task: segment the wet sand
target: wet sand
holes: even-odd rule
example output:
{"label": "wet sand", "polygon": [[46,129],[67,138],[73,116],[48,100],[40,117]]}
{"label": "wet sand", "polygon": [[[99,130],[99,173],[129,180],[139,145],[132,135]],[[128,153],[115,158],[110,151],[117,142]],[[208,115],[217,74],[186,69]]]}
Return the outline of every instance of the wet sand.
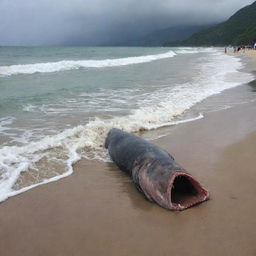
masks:
{"label": "wet sand", "polygon": [[3,202],[0,206],[0,256],[41,256],[118,255],[188,255],[192,256],[209,255],[217,256],[230,255],[248,256],[256,254],[256,203],[255,199],[256,191],[256,157],[256,103],[248,103],[229,109],[207,114],[204,119],[168,128],[170,134],[153,142],[168,150],[182,166],[186,168],[210,190],[211,200],[182,212],[174,212],[168,211],[146,200],[135,188],[129,177],[117,169],[114,164],[82,160],[76,164],[74,174],[60,181],[41,186]]}

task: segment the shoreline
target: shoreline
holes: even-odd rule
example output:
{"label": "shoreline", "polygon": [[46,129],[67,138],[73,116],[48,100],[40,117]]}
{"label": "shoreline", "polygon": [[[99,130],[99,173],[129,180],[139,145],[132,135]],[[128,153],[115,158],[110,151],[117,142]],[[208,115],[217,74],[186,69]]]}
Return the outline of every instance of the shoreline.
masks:
{"label": "shoreline", "polygon": [[[206,188],[210,190],[211,200],[182,212],[171,212],[145,200],[143,196],[138,192],[128,176],[118,170],[114,164],[83,160],[74,165],[74,174],[59,181],[35,188],[1,203],[0,214],[1,229],[0,234],[0,256],[23,255],[29,256],[42,255],[155,255],[183,254],[196,255],[253,255],[256,251],[255,241],[256,233],[254,227],[256,223],[255,219],[256,209],[254,202],[256,176],[254,171],[256,148],[256,122],[255,118],[256,104],[252,102],[239,105],[232,108],[209,113],[202,119],[165,128],[160,131],[168,130],[168,135],[152,142],[169,151],[179,163],[201,181]],[[234,94],[231,89],[229,93]]]}
{"label": "shoreline", "polygon": [[[244,82],[249,81],[253,76],[243,70],[244,65],[242,59],[223,55],[219,49],[194,49],[177,51],[177,60],[171,58],[161,62],[153,62],[148,66],[132,66],[126,69],[124,83],[121,95],[114,82],[112,91],[111,86],[111,80],[105,88],[100,89],[101,85],[96,82],[95,95],[92,88],[86,93],[76,92],[73,100],[72,87],[59,96],[54,92],[48,99],[44,99],[39,104],[31,102],[29,97],[19,107],[21,113],[9,117],[14,119],[3,129],[8,129],[2,138],[6,139],[6,146],[18,143],[18,148],[13,147],[13,152],[9,155],[10,149],[3,147],[1,151],[4,172],[7,176],[5,189],[0,197],[1,201],[34,185],[50,182],[59,178],[72,173],[72,164],[82,155],[90,159],[94,158],[105,159],[106,151],[101,150],[107,131],[112,127],[116,126],[129,131],[137,132],[186,121],[193,119],[201,118],[204,111],[188,111],[197,104],[213,94],[217,94],[226,89],[237,86]],[[27,165],[21,167],[19,175],[15,177],[13,169],[13,162],[9,159],[13,159],[17,166],[27,162]],[[138,89],[135,81],[141,76],[141,71],[145,74],[142,83]],[[82,69],[77,82],[86,81],[86,73]],[[45,80],[38,79],[40,82],[38,88],[44,87],[45,93],[52,89],[43,86]],[[110,77],[115,77],[112,72],[120,70],[113,69],[102,73]],[[184,74],[182,67],[187,61],[192,64],[187,66],[187,70]],[[135,97],[136,104],[131,106],[128,99]],[[118,84],[123,84],[123,71],[121,71]],[[12,184],[9,180],[15,181],[15,194],[12,190]],[[147,76],[151,73],[157,76],[152,80]],[[85,82],[85,88],[80,87],[78,91],[86,91],[87,83]],[[164,72],[150,72],[156,68]],[[56,83],[60,82],[56,73]],[[134,75],[134,79],[125,79]],[[164,49],[156,49],[158,53]],[[57,105],[53,104],[56,97]],[[77,77],[74,74],[74,84]],[[23,155],[22,151],[29,153]],[[91,77],[95,75],[93,70]],[[64,82],[66,88],[68,83]],[[57,154],[57,161],[54,159]],[[134,74],[132,70],[137,70]],[[34,151],[34,147],[39,149]]]}

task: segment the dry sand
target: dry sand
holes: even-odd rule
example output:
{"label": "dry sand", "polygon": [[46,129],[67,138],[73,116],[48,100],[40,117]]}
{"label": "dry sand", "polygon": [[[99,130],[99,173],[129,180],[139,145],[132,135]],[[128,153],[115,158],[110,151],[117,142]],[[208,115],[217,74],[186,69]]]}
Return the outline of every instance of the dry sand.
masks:
{"label": "dry sand", "polygon": [[198,178],[211,191],[211,200],[182,212],[171,212],[145,200],[143,196],[137,191],[130,179],[113,164],[82,160],[76,164],[74,174],[60,181],[41,186],[8,200],[0,205],[0,256],[41,256],[119,255],[148,255],[230,256],[251,256],[256,255],[256,170],[255,166],[256,160],[256,103],[248,103],[226,110],[210,113],[203,119],[169,128],[170,134],[153,142],[170,151],[177,161]]}

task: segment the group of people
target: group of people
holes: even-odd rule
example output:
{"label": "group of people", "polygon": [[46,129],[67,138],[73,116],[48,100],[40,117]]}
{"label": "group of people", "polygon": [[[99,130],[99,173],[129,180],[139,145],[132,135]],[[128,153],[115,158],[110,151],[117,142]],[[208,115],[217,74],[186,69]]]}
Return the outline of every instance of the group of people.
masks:
{"label": "group of people", "polygon": [[[249,50],[256,50],[256,42],[252,45],[245,45],[237,46],[233,46],[233,52],[236,53],[240,51],[241,50],[245,51],[246,49]],[[230,47],[225,47],[224,52],[227,53],[227,48],[228,48]]]}
{"label": "group of people", "polygon": [[233,47],[234,51],[234,53],[237,52],[241,51],[239,50],[244,50],[245,52],[245,49],[249,49],[248,50],[252,49],[256,50],[256,41],[253,45],[249,45],[243,46],[245,45],[241,46],[235,46]]}

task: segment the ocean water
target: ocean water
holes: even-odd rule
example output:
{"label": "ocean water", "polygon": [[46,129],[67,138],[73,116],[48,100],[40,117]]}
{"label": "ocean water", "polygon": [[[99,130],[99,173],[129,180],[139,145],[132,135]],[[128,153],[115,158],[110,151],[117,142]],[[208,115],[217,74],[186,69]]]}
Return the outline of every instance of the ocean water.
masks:
{"label": "ocean water", "polygon": [[[0,201],[1,201],[39,185],[54,181],[72,174],[73,170],[73,164],[82,158],[93,159],[100,161],[111,161],[104,147],[104,140],[109,130],[113,127],[120,128],[130,132],[150,131],[166,126],[176,125],[203,117],[204,112],[210,111],[216,107],[196,108],[198,104],[210,96],[251,81],[254,76],[243,70],[244,65],[241,59],[223,54],[223,49],[215,48],[151,48],[135,47],[131,48],[69,47],[56,48],[30,47],[0,47]],[[148,139],[154,139],[153,135]],[[228,107],[225,105],[217,107]]]}

